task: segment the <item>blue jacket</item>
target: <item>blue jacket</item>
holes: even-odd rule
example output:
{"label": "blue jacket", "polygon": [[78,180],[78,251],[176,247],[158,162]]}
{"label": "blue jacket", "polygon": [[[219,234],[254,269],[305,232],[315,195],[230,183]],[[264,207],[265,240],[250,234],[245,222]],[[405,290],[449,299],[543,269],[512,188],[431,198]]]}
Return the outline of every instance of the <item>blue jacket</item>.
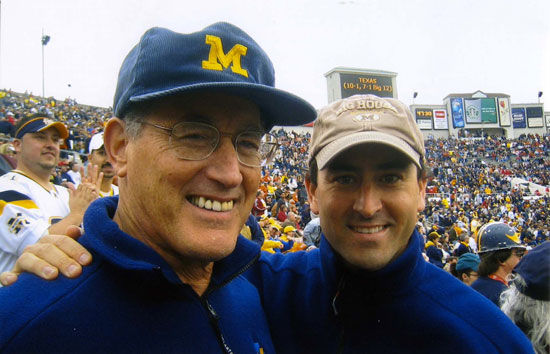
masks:
{"label": "blue jacket", "polygon": [[112,220],[118,201],[117,197],[99,199],[90,206],[84,218],[85,233],[80,242],[93,253],[94,260],[90,266],[84,267],[82,275],[76,279],[61,277],[53,283],[25,274],[12,286],[0,289],[0,353],[42,352],[60,353],[129,352],[170,353],[217,353],[221,352],[256,353],[262,348],[265,353],[274,353],[268,326],[257,291],[241,274],[256,262],[260,252],[258,246],[239,236],[235,252],[215,264],[210,287],[201,298],[187,285],[182,283],[166,262],[148,246],[121,231]]}
{"label": "blue jacket", "polygon": [[323,235],[319,250],[284,255],[262,254],[258,266],[253,268],[246,274],[259,288],[272,332],[272,337],[278,353],[498,353],[532,353],[533,349],[528,339],[501,311],[485,298],[444,271],[424,261],[420,251],[421,236],[415,231],[407,248],[401,256],[383,269],[373,272],[361,271],[351,272],[334,252]]}
{"label": "blue jacket", "polygon": [[489,299],[491,301],[497,306],[500,307],[500,297],[501,293],[507,289],[507,286],[501,282],[487,277],[480,277],[472,284],[472,288]]}

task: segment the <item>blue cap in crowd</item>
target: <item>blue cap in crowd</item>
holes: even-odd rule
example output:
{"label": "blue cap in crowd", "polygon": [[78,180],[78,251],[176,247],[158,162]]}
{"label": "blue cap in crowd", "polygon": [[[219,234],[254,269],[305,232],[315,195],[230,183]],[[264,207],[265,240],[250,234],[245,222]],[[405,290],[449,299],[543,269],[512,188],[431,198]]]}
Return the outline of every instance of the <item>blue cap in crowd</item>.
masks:
{"label": "blue cap in crowd", "polygon": [[16,139],[20,139],[27,133],[32,133],[46,130],[53,127],[58,131],[61,138],[66,139],[69,135],[68,131],[66,127],[63,123],[56,121],[46,117],[38,117],[31,119],[25,123],[16,131],[15,136]]}
{"label": "blue cap in crowd", "polygon": [[536,300],[550,301],[550,241],[547,241],[542,244],[532,249],[523,257],[513,271],[520,275],[525,282],[524,286],[518,281],[513,282],[520,292]]}
{"label": "blue cap in crowd", "polygon": [[455,270],[460,271],[470,269],[476,272],[478,271],[478,269],[480,262],[480,258],[477,254],[471,253],[464,253],[458,258]]}
{"label": "blue cap in crowd", "polygon": [[187,34],[176,33],[167,29],[155,27],[145,32],[140,41],[128,54],[121,67],[114,99],[114,115],[122,118],[132,102],[140,102],[159,97],[182,93],[209,91],[223,92],[247,99],[259,106],[265,127],[269,129],[276,125],[300,125],[313,121],[317,115],[315,109],[304,100],[292,94],[275,88],[274,68],[268,56],[252,38],[242,30],[231,24],[220,22],[209,26],[198,32]]}

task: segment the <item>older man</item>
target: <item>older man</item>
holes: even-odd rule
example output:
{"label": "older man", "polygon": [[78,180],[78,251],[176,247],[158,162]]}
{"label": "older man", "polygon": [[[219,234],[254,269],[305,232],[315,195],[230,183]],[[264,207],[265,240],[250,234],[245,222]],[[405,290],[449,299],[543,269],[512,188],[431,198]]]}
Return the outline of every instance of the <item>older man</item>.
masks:
{"label": "older man", "polygon": [[276,149],[276,139],[267,133],[273,125],[303,124],[314,119],[315,111],[308,103],[290,94],[274,88],[274,70],[268,57],[253,39],[241,30],[227,23],[217,23],[195,33],[181,34],[160,28],[148,30],[122,63],[114,100],[115,117],[109,121],[104,133],[104,148],[119,177],[120,197],[100,199],[89,208],[84,220],[85,233],[79,241],[93,253],[94,261],[78,279],[63,278],[51,284],[25,275],[16,285],[0,290],[0,351],[5,352],[150,352],[245,353],[274,351],[267,323],[256,288],[241,276],[259,257],[259,246],[237,237],[251,210],[260,178],[260,167]]}

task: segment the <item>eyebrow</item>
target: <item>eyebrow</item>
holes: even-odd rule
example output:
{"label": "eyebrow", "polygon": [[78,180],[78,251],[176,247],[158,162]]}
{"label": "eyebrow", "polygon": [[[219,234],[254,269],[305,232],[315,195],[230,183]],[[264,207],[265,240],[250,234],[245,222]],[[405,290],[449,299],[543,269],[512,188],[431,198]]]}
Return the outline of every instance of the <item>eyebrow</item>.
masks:
{"label": "eyebrow", "polygon": [[[396,159],[389,161],[380,163],[376,165],[376,168],[382,170],[404,170],[408,168],[414,162],[404,159]],[[350,164],[345,161],[338,161],[330,163],[327,168],[333,171],[344,171],[355,170],[361,167],[353,164]]]}
{"label": "eyebrow", "polygon": [[[188,113],[181,116],[179,120],[174,123],[175,124],[182,122],[198,122],[208,124],[213,126],[219,129],[215,124],[216,120],[211,118],[211,117],[193,113]],[[253,123],[255,124],[247,123],[242,127],[244,128],[238,131],[265,131],[265,128],[263,127],[263,123],[260,118],[259,124]]]}

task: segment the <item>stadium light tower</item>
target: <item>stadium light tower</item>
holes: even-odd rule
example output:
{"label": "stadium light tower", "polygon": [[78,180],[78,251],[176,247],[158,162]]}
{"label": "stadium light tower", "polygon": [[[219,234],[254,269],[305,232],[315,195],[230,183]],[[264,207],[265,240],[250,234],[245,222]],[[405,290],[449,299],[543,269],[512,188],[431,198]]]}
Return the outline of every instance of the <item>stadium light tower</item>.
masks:
{"label": "stadium light tower", "polygon": [[45,92],[44,65],[44,47],[48,44],[50,40],[50,36],[48,35],[44,35],[43,30],[42,33],[41,41],[42,45],[42,93],[44,98],[45,96]]}
{"label": "stadium light tower", "polygon": [[540,100],[543,95],[543,93],[544,92],[540,91],[538,93],[538,103],[540,103]]}

